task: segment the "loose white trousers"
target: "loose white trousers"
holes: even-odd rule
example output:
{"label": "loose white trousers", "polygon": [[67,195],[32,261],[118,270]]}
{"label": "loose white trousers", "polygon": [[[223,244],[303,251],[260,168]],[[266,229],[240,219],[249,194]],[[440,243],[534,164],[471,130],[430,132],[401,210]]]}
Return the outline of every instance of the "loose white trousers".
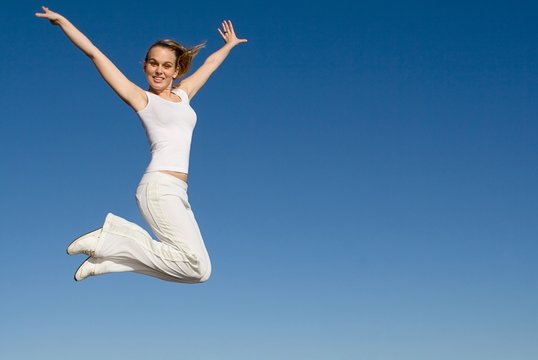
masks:
{"label": "loose white trousers", "polygon": [[185,283],[197,283],[207,281],[211,272],[211,263],[200,231],[187,196],[187,183],[170,175],[156,171],[145,173],[136,189],[136,199],[139,210],[158,240],[154,240],[147,231],[137,225],[111,213],[107,214],[91,263],[95,264],[95,275],[116,272],[132,271],[171,281]]}

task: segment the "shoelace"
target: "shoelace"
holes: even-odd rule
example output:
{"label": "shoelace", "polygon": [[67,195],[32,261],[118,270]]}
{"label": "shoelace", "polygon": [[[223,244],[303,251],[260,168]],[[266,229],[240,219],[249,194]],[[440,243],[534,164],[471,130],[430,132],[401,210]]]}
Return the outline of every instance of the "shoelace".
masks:
{"label": "shoelace", "polygon": [[83,253],[91,257],[94,257],[95,253],[95,251],[93,250],[84,250]]}

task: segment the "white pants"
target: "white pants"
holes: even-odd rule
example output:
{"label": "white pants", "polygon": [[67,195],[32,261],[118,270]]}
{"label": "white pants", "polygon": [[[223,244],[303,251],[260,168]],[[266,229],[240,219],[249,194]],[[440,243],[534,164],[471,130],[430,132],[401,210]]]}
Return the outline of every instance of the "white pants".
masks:
{"label": "white pants", "polygon": [[95,275],[116,272],[132,271],[171,281],[185,283],[197,283],[207,281],[211,272],[211,263],[200,231],[188,200],[186,182],[167,174],[159,172],[150,172],[144,174],[137,188],[136,197],[138,207],[142,215],[159,241],[154,240],[144,229],[137,225],[111,213],[107,214],[92,261],[95,265]]}

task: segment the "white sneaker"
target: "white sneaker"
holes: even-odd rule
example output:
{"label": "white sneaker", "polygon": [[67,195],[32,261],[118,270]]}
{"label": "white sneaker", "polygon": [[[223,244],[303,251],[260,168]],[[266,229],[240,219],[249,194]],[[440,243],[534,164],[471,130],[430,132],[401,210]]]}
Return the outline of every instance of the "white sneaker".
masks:
{"label": "white sneaker", "polygon": [[87,278],[87,277],[95,275],[95,259],[91,257],[88,257],[79,267],[74,275],[75,282],[76,281],[81,281]]}
{"label": "white sneaker", "polygon": [[68,246],[67,251],[68,255],[85,254],[89,256],[94,256],[95,249],[99,240],[100,235],[103,228],[99,228],[83,235],[77,238]]}

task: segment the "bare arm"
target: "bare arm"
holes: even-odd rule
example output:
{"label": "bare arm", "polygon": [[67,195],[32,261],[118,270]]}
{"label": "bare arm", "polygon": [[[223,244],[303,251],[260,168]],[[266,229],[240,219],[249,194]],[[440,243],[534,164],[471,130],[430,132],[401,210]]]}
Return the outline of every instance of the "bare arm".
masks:
{"label": "bare arm", "polygon": [[124,101],[132,107],[136,111],[140,110],[146,105],[147,99],[144,91],[128,79],[91,41],[70,22],[63,16],[50,10],[43,6],[43,12],[34,14],[38,17],[47,19],[54,25],[58,25],[69,39],[87,56],[92,60],[100,74],[103,78],[120,97]]}
{"label": "bare arm", "polygon": [[206,82],[214,71],[219,67],[226,58],[232,49],[237,45],[244,42],[247,42],[247,39],[238,39],[235,34],[233,26],[230,20],[222,22],[223,30],[217,29],[225,42],[225,45],[209,56],[201,66],[191,75],[181,81],[180,86],[183,90],[184,89],[188,94],[190,100]]}

